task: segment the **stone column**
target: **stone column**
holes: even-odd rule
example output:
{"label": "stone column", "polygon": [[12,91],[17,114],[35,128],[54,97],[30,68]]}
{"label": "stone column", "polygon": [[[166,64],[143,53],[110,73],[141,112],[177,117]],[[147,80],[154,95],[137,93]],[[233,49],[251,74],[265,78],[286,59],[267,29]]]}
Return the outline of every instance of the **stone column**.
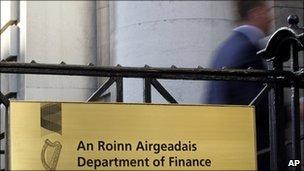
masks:
{"label": "stone column", "polygon": [[[203,67],[209,67],[212,55],[215,49],[223,40],[229,36],[234,25],[235,17],[233,1],[115,1],[110,4],[110,26],[111,30],[110,35],[111,47],[110,45],[111,64],[115,65],[143,67],[145,64],[156,67],[169,67],[172,65],[179,67],[189,67],[194,68],[199,65]],[[205,83],[201,81],[174,81],[160,80],[164,86],[176,99],[179,103],[199,103],[203,102],[205,91]],[[124,96],[125,102],[143,102],[143,83],[142,79],[124,79]],[[158,93],[153,90],[152,97],[152,102],[166,102]]]}
{"label": "stone column", "polygon": [[[25,12],[21,14],[25,21],[24,29],[21,32],[21,52],[21,62],[30,62],[34,60],[39,63],[48,63],[59,64],[62,60],[67,64],[78,64],[85,65],[89,63],[96,63],[97,49],[96,44],[97,40],[96,35],[96,1],[27,1],[23,8]],[[86,100],[96,88],[96,78],[84,77],[58,76],[27,75],[20,77],[19,86],[19,94],[21,99],[32,100],[44,100],[79,101]]]}

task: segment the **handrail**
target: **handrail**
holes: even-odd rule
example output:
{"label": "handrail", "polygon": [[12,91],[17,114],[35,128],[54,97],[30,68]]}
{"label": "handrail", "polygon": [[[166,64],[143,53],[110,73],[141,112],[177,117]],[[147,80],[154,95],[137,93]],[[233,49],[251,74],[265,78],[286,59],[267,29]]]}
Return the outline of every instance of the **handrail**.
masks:
{"label": "handrail", "polygon": [[16,25],[17,25],[19,21],[17,20],[11,20],[9,21],[2,27],[0,31],[0,36],[9,26]]}
{"label": "handrail", "polygon": [[179,68],[175,67],[167,68],[143,67],[125,67],[119,66],[115,67],[107,66],[78,65],[56,64],[50,64],[36,63],[34,60],[30,63],[18,63],[6,62],[0,62],[0,73],[31,74],[61,75],[82,76],[114,77],[151,78],[163,79],[200,80],[210,80],[233,81],[250,81],[248,82],[280,83],[285,86],[289,86],[290,82],[289,80],[293,80],[295,83],[299,83],[301,87],[304,86],[304,80],[299,78],[304,77],[304,71],[297,72],[285,71],[262,70],[244,69],[226,69],[218,70],[196,67],[198,68]]}

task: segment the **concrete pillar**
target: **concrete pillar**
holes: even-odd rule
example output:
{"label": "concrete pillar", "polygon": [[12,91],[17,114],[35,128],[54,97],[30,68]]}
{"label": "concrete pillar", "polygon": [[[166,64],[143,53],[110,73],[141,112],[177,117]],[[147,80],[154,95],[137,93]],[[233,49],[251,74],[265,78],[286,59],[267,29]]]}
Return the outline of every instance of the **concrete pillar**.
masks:
{"label": "concrete pillar", "polygon": [[[145,64],[156,67],[169,67],[172,65],[179,67],[196,67],[200,65],[207,68],[210,65],[212,53],[219,44],[221,42],[230,35],[231,31],[234,26],[235,17],[233,1],[115,1],[110,4],[110,36],[111,44],[110,48],[111,60],[112,65],[120,64],[124,66],[132,66],[143,67]],[[162,80],[161,82],[165,87],[176,99],[179,103],[201,103],[204,96],[204,82],[186,81],[168,81]],[[143,81],[140,79],[124,79],[124,96],[125,102],[143,102]],[[153,102],[164,102],[166,101],[153,90]]]}
{"label": "concrete pillar", "polygon": [[[109,66],[110,64],[110,12],[109,4],[112,2],[106,1],[97,1],[96,4],[97,25],[97,65],[102,66]],[[110,91],[108,91],[101,95],[100,100],[103,101],[110,101]],[[102,77],[104,78],[98,78],[97,86],[99,87],[100,86],[105,82],[107,78]]]}
{"label": "concrete pillar", "polygon": [[[96,2],[94,1],[27,1],[22,8],[23,12],[21,12],[24,24],[21,30],[21,62],[30,62],[34,60],[39,63],[52,63],[58,64],[62,61],[68,64],[79,64],[84,65],[90,63],[96,63]],[[29,100],[58,100],[79,101],[86,100],[96,88],[96,78],[82,77],[56,76],[26,75],[19,78],[19,98]]]}

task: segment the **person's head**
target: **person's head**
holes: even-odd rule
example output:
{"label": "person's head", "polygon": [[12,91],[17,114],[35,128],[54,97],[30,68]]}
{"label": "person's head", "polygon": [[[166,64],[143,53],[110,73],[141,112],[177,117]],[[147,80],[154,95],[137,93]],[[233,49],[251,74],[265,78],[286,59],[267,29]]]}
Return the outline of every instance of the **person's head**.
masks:
{"label": "person's head", "polygon": [[266,1],[262,0],[240,0],[238,1],[237,2],[237,9],[241,22],[254,25],[258,27],[266,33],[268,33],[269,32],[272,18],[272,16],[270,13],[270,9]]}

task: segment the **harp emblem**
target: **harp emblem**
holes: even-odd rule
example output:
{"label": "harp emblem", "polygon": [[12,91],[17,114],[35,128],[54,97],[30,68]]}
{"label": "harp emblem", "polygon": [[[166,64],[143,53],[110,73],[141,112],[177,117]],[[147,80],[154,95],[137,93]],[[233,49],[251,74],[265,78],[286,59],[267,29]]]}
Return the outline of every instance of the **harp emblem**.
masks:
{"label": "harp emblem", "polygon": [[56,168],[60,154],[62,146],[60,142],[56,141],[53,143],[48,139],[46,139],[42,149],[41,155],[41,159],[43,167],[47,170],[56,170]]}

